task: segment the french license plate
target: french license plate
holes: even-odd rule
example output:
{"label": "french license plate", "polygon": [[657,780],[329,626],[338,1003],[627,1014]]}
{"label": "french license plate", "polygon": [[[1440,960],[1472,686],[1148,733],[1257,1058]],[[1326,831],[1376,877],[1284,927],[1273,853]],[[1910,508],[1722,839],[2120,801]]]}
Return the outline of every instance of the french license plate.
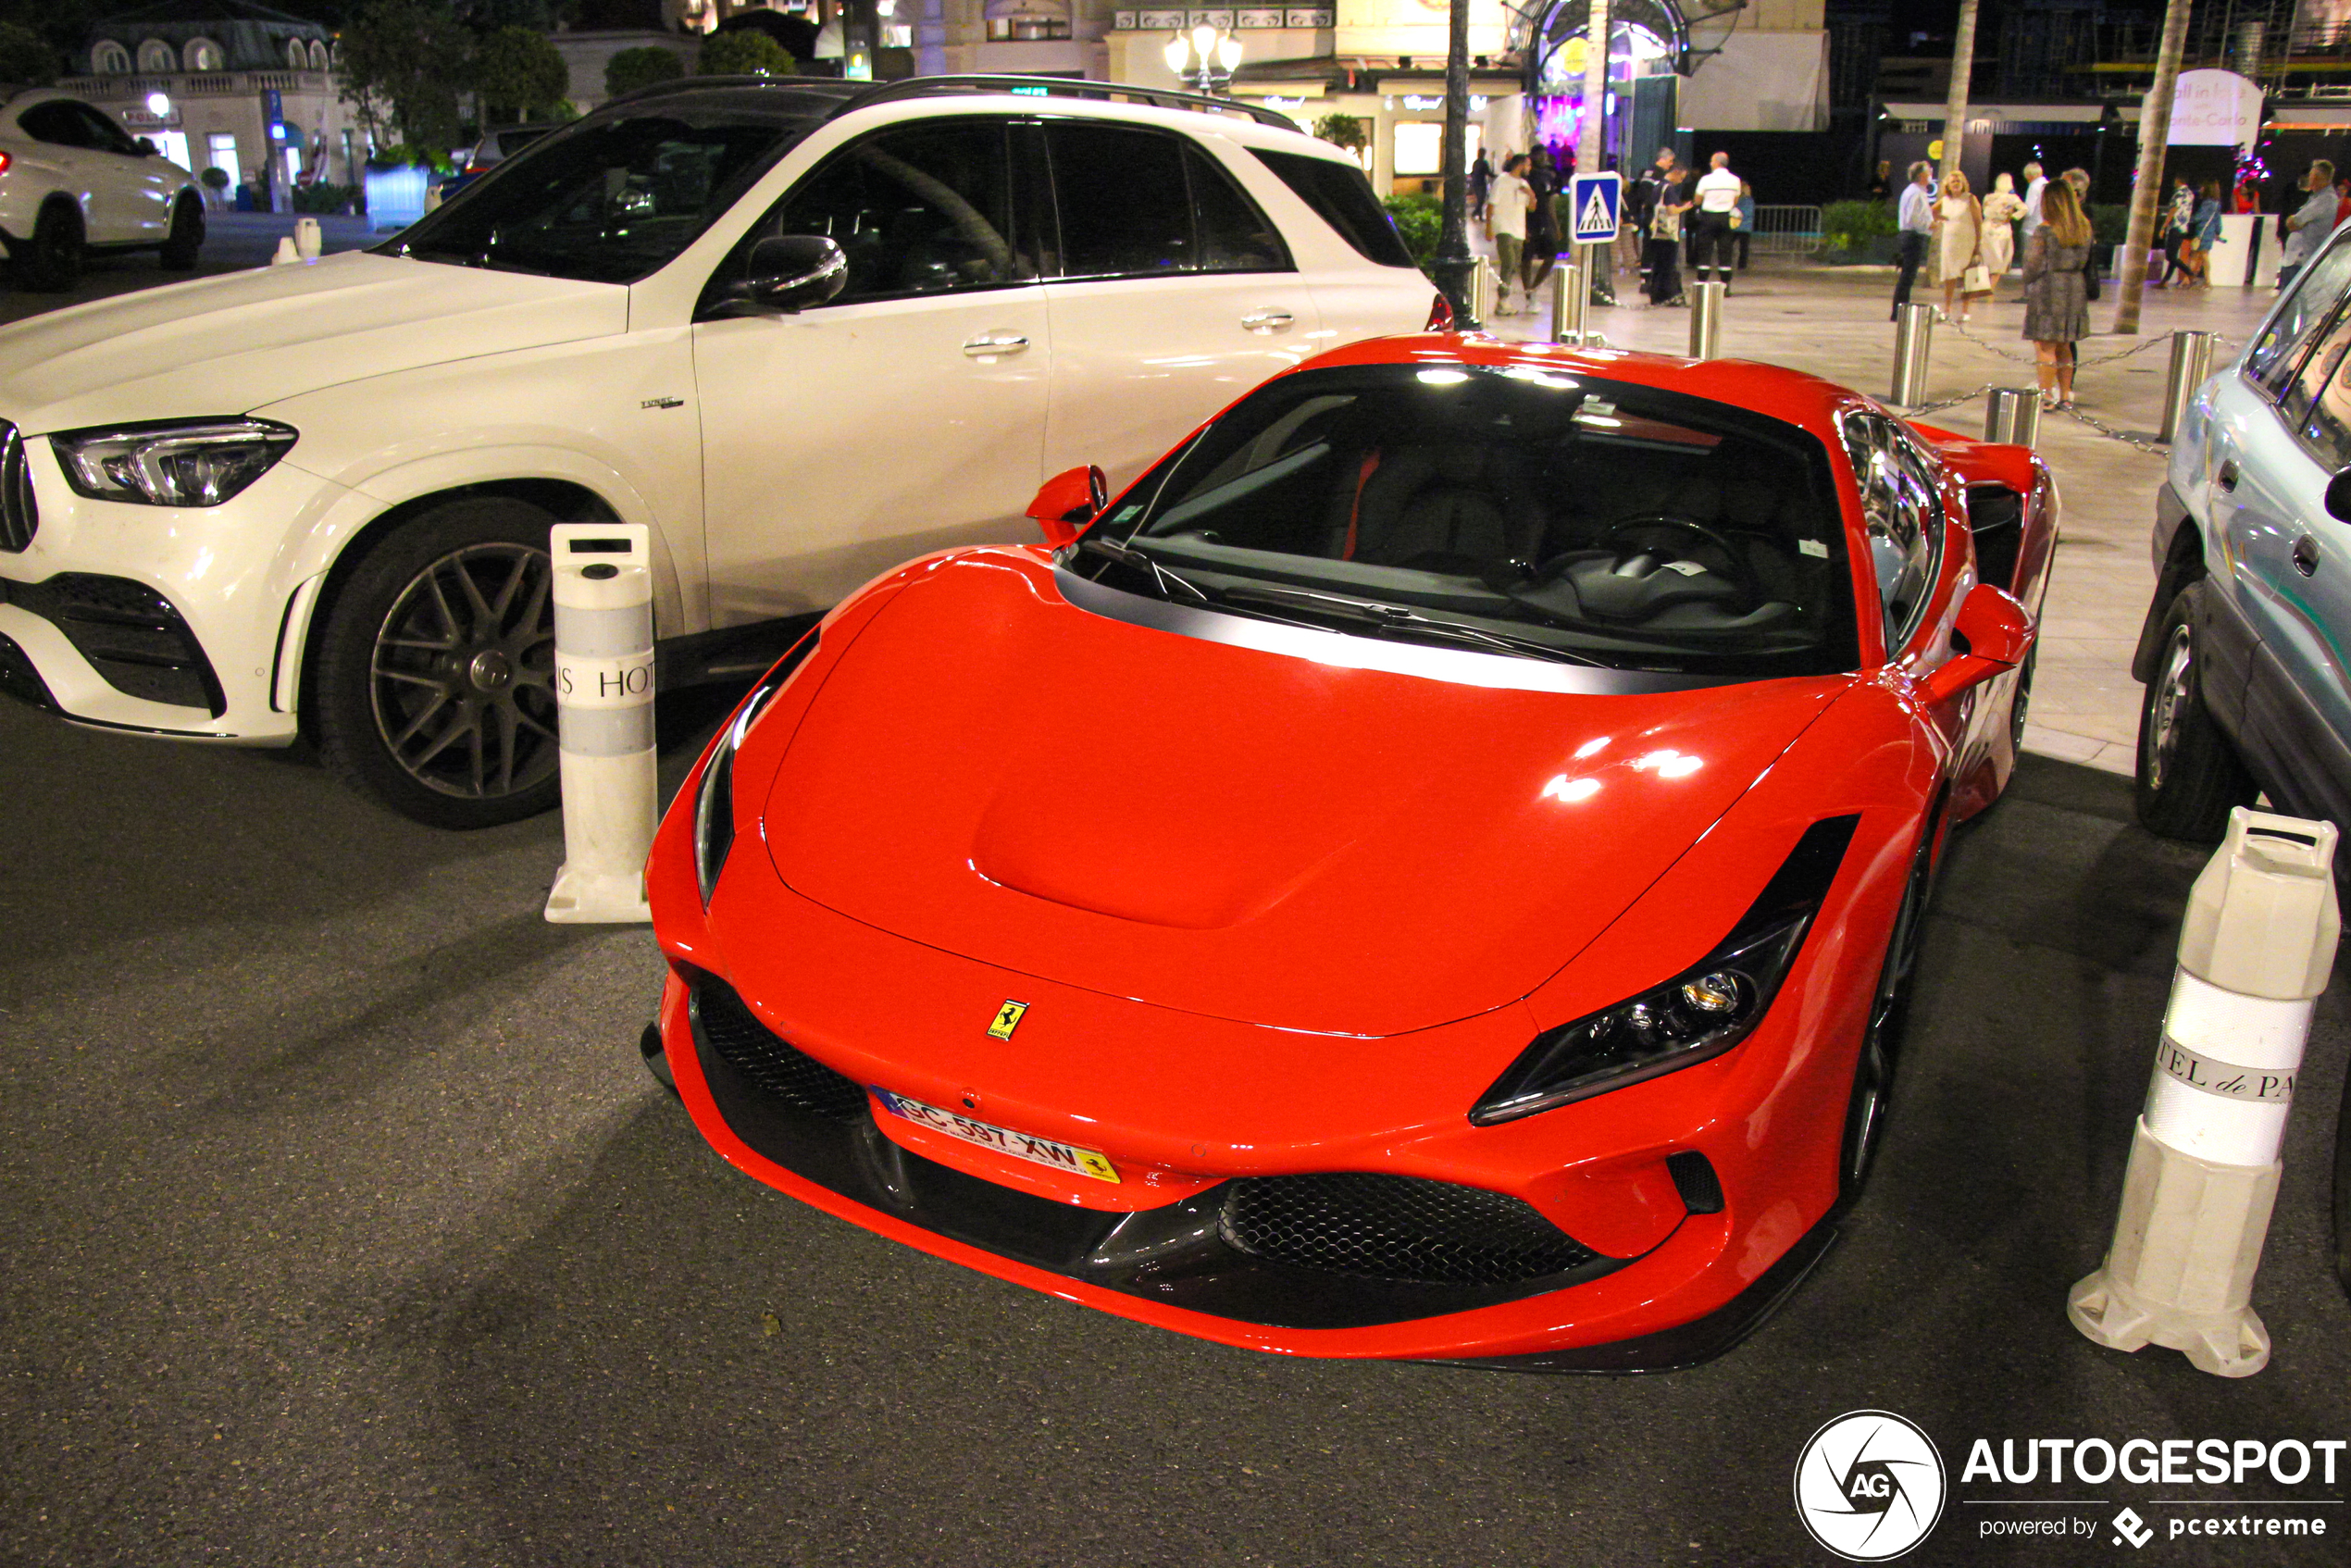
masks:
{"label": "french license plate", "polygon": [[1117,1184],[1121,1179],[1112,1163],[1102,1153],[983,1122],[875,1087],[872,1091],[885,1109],[902,1118],[939,1133],[1057,1170]]}

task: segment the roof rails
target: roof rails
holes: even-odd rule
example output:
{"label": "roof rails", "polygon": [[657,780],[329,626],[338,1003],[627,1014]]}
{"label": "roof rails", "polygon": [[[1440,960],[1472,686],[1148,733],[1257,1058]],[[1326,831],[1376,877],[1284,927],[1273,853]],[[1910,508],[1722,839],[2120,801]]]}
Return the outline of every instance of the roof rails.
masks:
{"label": "roof rails", "polygon": [[1294,120],[1266,106],[1199,93],[1105,81],[1014,75],[966,74],[914,77],[873,85],[847,99],[827,118],[834,118],[874,105],[956,93],[999,93],[1139,102],[1155,106],[1192,108],[1243,116],[1269,127],[1303,134]]}

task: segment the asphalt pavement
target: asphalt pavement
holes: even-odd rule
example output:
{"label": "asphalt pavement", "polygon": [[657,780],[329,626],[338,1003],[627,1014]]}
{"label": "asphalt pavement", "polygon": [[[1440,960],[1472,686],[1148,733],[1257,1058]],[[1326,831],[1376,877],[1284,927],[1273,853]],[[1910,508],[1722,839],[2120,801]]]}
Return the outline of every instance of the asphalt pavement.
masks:
{"label": "asphalt pavement", "polygon": [[[1671,1375],[1597,1379],[1265,1358],[1102,1316],[895,1246],[765,1189],[721,1163],[635,1059],[662,967],[646,931],[547,927],[538,912],[561,849],[554,818],[465,837],[417,828],[349,795],[300,756],[176,746],[77,729],[0,706],[0,796],[10,816],[0,910],[0,1562],[14,1564],[795,1564],[1017,1562],[1047,1565],[1823,1563],[1791,1507],[1791,1469],[1808,1435],[1842,1412],[1879,1407],[1920,1423],[1951,1470],[1951,1505],[1917,1562],[2064,1562],[2113,1553],[2103,1520],[2128,1504],[2159,1531],[2203,1502],[2295,1500],[2344,1531],[2351,1486],[1962,1486],[1974,1439],[2351,1437],[2351,1308],[2326,1269],[2326,1147],[2351,1036],[2341,986],[2322,1005],[2258,1300],[2278,1345],[2270,1369],[2242,1383],[2205,1376],[2170,1351],[2107,1352],[2067,1325],[2065,1290],[2101,1258],[2164,1001],[2181,908],[2200,856],[2133,828],[2124,779],[2031,757],[2008,801],[1958,835],[1928,931],[1915,1018],[1884,1160],[1837,1246],[1785,1311],[1721,1361]],[[2146,1553],[2167,1563],[2342,1562],[2341,1540],[2173,1541],[2158,1533]],[[1986,1520],[2065,1516],[2096,1523],[2090,1544],[1984,1537]],[[664,774],[673,786],[715,714],[672,714]]]}

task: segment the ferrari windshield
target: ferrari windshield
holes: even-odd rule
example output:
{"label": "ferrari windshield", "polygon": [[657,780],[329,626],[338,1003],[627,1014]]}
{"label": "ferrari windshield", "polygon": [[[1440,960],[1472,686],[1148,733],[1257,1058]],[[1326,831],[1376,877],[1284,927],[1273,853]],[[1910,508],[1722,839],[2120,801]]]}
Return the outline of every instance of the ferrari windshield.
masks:
{"label": "ferrari windshield", "polygon": [[640,107],[611,110],[537,141],[379,248],[385,253],[436,262],[529,272],[587,281],[630,283],[660,268],[699,237],[815,121],[808,101],[798,95],[734,88],[653,100]]}
{"label": "ferrari windshield", "polygon": [[1344,630],[1629,669],[1757,677],[1847,671],[1859,665],[1843,522],[1824,447],[1787,422],[1701,398],[1537,366],[1412,363],[1306,371],[1270,382],[1147,475],[1088,536],[1074,567],[1119,587]]}

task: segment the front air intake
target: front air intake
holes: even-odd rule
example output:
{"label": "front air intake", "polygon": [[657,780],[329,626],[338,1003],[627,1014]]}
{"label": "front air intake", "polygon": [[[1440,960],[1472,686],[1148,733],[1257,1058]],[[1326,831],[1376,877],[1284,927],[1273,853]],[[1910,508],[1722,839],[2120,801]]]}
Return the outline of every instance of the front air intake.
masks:
{"label": "front air intake", "polygon": [[695,1032],[703,1043],[768,1097],[799,1113],[838,1122],[858,1121],[867,1113],[867,1093],[858,1083],[801,1052],[764,1026],[730,987],[707,975],[695,977],[690,990],[690,1012]]}
{"label": "front air intake", "polygon": [[1340,1275],[1403,1283],[1483,1287],[1510,1286],[1573,1271],[1597,1256],[1519,1198],[1473,1187],[1387,1174],[1337,1172],[1232,1181],[1219,1221],[1224,1239],[1242,1251],[1275,1262]]}
{"label": "front air intake", "polygon": [[25,443],[16,426],[0,419],[0,553],[20,553],[29,546],[38,528],[38,515]]}

